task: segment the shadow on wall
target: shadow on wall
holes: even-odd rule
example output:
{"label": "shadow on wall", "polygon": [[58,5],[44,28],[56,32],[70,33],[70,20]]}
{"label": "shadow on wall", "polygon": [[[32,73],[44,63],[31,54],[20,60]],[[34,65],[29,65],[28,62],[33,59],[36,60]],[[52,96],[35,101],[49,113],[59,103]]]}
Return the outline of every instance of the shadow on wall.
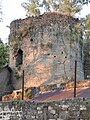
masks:
{"label": "shadow on wall", "polygon": [[0,71],[0,100],[2,100],[2,96],[12,93],[12,92],[14,89],[13,85],[12,84],[12,69],[7,65],[5,65]]}

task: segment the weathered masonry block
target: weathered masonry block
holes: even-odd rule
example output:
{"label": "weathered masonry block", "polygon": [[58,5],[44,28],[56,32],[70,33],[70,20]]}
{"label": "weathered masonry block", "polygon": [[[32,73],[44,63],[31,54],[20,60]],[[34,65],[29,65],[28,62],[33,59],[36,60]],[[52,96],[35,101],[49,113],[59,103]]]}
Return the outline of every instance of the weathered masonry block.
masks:
{"label": "weathered masonry block", "polygon": [[62,15],[58,13],[46,13],[37,17],[31,17],[21,20],[16,20],[11,22],[10,27],[10,34],[9,38],[10,50],[10,66],[14,71],[14,79],[13,83],[15,88],[17,88],[17,86],[20,86],[21,82],[22,70],[26,71],[25,72],[25,86],[28,87],[32,86],[36,86],[36,87],[41,85],[60,82],[74,79],[74,74],[75,60],[77,60],[77,80],[82,80],[84,79],[83,68],[82,59],[83,61],[82,54],[82,48],[81,35],[78,27],[80,27],[80,21],[77,19],[70,17],[71,16]]}
{"label": "weathered masonry block", "polygon": [[55,101],[43,103],[43,102],[24,101],[14,101],[4,102],[0,102],[0,119],[3,120],[90,120],[90,99],[77,98],[75,99],[71,99],[63,100],[56,102]]}

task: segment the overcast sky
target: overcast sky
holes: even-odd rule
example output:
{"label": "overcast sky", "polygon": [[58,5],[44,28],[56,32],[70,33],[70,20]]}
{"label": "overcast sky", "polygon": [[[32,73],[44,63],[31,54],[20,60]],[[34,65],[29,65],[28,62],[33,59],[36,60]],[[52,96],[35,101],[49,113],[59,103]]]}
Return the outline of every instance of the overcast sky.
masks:
{"label": "overcast sky", "polygon": [[[8,26],[10,26],[10,24],[13,20],[21,18],[25,18],[26,17],[25,14],[26,13],[24,9],[21,5],[21,3],[25,1],[26,0],[2,0],[2,4],[3,8],[2,7],[3,12],[3,16],[2,14],[3,21],[1,22],[0,23],[0,37],[3,41],[5,44],[7,41],[7,40],[9,33],[9,28],[5,27]],[[81,13],[81,16],[86,16],[84,15],[89,14],[90,8],[90,4],[88,5],[84,5],[84,7],[82,8],[84,8]]]}
{"label": "overcast sky", "polygon": [[3,20],[0,24],[0,38],[5,42],[7,42],[7,40],[9,32],[9,28],[5,27],[8,26],[10,26],[10,24],[13,20],[21,18],[25,18],[25,11],[23,7],[21,5],[22,2],[26,0],[2,0],[2,4],[3,8],[2,6],[3,15],[2,16]]}

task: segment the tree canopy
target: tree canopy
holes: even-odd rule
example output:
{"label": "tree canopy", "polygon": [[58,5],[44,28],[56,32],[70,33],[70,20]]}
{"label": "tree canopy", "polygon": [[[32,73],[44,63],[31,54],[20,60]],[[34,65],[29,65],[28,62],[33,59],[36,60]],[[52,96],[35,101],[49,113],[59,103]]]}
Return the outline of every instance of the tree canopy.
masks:
{"label": "tree canopy", "polygon": [[[83,5],[86,4],[90,3],[90,0],[27,0],[26,2],[22,3],[22,5],[25,9],[27,13],[27,16],[37,16],[45,12],[58,12],[62,14],[65,14],[69,16],[75,16],[75,14],[79,12],[80,11],[81,11]],[[83,30],[82,28],[83,34],[85,31],[85,33],[84,37],[88,40],[90,41],[89,38],[90,40],[90,15],[89,15],[84,19],[84,23],[83,21],[82,24]]]}
{"label": "tree canopy", "polygon": [[90,3],[90,0],[75,0],[77,3],[86,4]]}
{"label": "tree canopy", "polygon": [[84,22],[85,26],[85,30],[86,36],[87,41],[90,41],[90,14],[86,16],[85,23]]}
{"label": "tree canopy", "polygon": [[79,12],[81,9],[81,5],[80,4],[76,4],[78,3],[74,0],[27,0],[27,2],[22,3],[22,5],[25,9],[27,13],[27,16],[37,16],[43,13],[44,12],[57,12],[62,13],[73,16],[75,15],[75,13]]}
{"label": "tree canopy", "polygon": [[0,70],[7,62],[8,64],[8,47],[2,43],[0,45]]}

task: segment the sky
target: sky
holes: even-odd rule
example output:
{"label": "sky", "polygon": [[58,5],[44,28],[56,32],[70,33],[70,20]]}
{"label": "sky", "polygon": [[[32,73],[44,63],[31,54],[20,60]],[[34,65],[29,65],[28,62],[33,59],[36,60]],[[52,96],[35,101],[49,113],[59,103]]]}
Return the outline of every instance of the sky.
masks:
{"label": "sky", "polygon": [[3,20],[4,21],[0,22],[0,37],[3,41],[5,44],[8,40],[8,37],[10,30],[8,27],[5,26],[10,26],[10,24],[13,20],[17,19],[22,18],[22,19],[26,17],[25,15],[26,13],[24,9],[21,5],[21,3],[25,1],[26,0],[2,0],[2,10],[3,12],[2,16]]}
{"label": "sky", "polygon": [[[21,5],[22,2],[25,2],[25,0],[2,0],[2,7],[3,15],[2,16],[3,20],[4,21],[0,22],[0,37],[3,41],[5,43],[9,42],[8,41],[8,37],[10,30],[7,26],[10,26],[10,24],[13,20],[22,18],[22,19],[26,17],[26,15],[25,17],[26,12],[22,6]],[[89,5],[85,5],[83,6],[83,10],[81,12],[78,16],[81,17],[85,17],[85,15],[89,14],[90,8],[90,2]]]}

